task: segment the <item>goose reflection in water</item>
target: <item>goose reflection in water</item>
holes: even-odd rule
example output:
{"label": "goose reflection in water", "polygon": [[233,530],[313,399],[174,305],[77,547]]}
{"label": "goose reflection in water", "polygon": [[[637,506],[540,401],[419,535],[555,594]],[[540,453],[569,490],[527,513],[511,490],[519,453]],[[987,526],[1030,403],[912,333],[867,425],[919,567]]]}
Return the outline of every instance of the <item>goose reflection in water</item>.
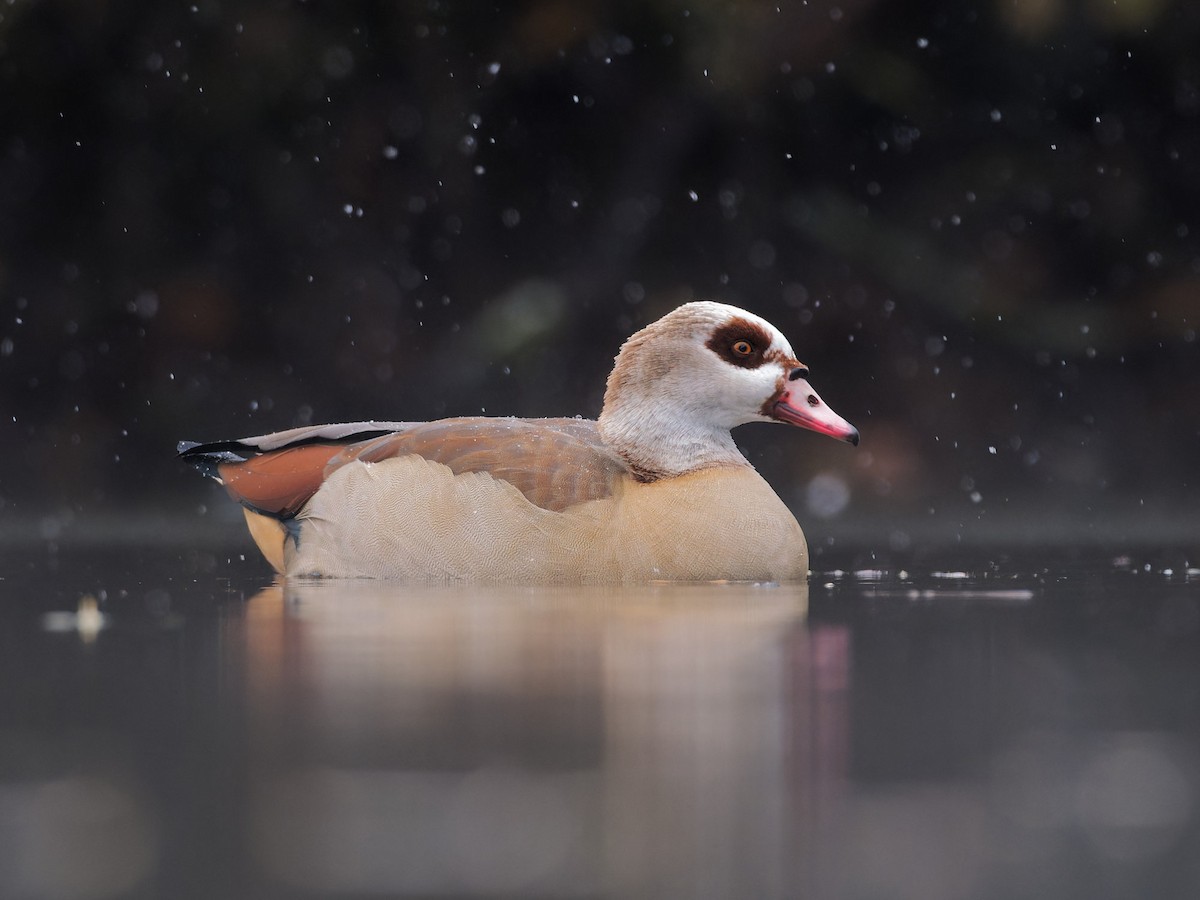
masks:
{"label": "goose reflection in water", "polygon": [[805,839],[806,810],[842,781],[847,741],[844,697],[848,678],[848,642],[841,628],[806,628],[807,586],[689,585],[581,589],[416,587],[374,582],[294,582],[265,589],[229,627],[245,640],[254,786],[250,819],[254,859],[269,881],[323,891],[414,893],[442,892],[592,894],[613,890],[673,894],[703,884],[702,894],[770,896],[796,883],[796,846]]}

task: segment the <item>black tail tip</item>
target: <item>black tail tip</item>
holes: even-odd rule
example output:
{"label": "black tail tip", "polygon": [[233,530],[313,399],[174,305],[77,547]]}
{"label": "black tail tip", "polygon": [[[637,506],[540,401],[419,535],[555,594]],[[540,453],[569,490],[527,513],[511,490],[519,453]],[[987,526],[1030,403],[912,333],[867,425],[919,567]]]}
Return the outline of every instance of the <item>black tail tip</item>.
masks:
{"label": "black tail tip", "polygon": [[202,474],[220,480],[219,465],[225,462],[237,462],[243,458],[231,452],[211,443],[206,444],[192,441],[179,441],[176,446],[178,459],[198,469]]}

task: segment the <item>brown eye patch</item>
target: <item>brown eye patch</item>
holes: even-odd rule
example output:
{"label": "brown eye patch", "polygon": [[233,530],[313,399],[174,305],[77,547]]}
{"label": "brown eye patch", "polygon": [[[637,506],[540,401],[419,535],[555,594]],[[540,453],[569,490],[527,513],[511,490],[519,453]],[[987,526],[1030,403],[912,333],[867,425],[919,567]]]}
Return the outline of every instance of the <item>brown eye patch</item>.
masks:
{"label": "brown eye patch", "polygon": [[761,326],[740,318],[735,318],[715,329],[712,335],[706,343],[707,348],[730,364],[744,368],[758,368],[765,360],[765,354],[771,344],[771,337]]}

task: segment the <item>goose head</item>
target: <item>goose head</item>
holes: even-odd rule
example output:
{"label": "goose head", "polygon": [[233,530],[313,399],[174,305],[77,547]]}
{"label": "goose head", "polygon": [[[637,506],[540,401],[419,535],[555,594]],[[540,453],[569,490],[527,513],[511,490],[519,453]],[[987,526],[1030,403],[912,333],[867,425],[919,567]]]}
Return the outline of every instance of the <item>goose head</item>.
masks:
{"label": "goose head", "polygon": [[599,426],[602,439],[625,459],[637,477],[650,481],[720,465],[747,465],[729,431],[739,425],[757,421],[789,423],[856,444],[859,431],[831,410],[808,383],[808,368],[798,361],[787,339],[765,319],[736,307],[707,300],[683,305],[630,337],[621,348],[608,380]]}

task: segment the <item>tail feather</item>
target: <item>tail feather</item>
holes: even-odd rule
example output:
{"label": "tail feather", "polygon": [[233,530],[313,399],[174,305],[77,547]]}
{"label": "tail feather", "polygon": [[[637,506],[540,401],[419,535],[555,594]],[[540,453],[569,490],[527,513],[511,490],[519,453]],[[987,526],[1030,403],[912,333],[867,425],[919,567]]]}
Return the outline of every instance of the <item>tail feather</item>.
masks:
{"label": "tail feather", "polygon": [[223,442],[203,443],[184,440],[177,443],[177,457],[193,466],[203,474],[223,483],[223,479],[219,471],[219,466],[224,463],[241,462],[253,456],[255,452],[237,452],[234,448],[240,446],[235,442]]}

